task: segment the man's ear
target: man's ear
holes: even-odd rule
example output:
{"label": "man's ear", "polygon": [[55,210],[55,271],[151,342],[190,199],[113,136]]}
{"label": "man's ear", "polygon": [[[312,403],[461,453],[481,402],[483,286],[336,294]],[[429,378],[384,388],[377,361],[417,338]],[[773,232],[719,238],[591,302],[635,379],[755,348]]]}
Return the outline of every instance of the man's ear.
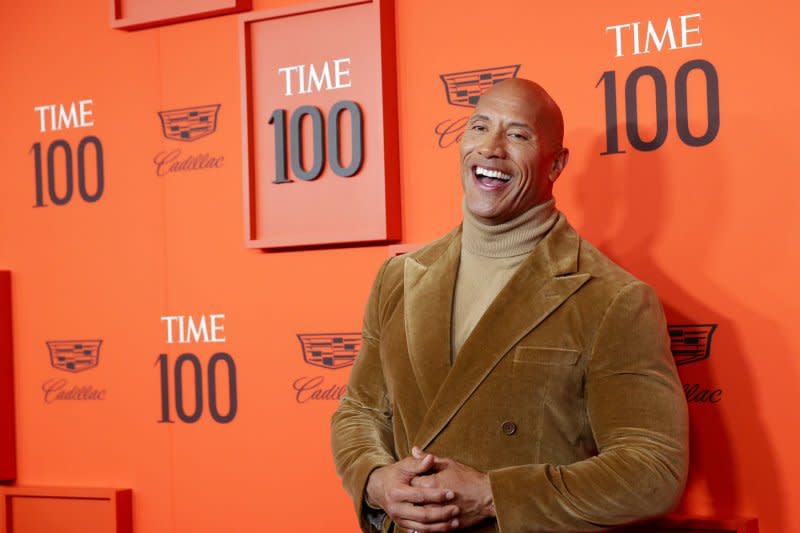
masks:
{"label": "man's ear", "polygon": [[569,150],[563,146],[555,156],[549,173],[548,178],[551,183],[554,183],[566,166],[568,162],[569,158]]}

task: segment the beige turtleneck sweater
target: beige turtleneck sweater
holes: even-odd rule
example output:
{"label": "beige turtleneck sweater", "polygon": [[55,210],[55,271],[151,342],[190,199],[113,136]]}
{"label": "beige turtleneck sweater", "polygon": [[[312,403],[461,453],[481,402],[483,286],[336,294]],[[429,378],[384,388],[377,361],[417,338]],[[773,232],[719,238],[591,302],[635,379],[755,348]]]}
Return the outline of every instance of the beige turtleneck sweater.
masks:
{"label": "beige turtleneck sweater", "polygon": [[454,289],[452,323],[451,328],[452,348],[451,361],[455,359],[462,346],[488,307],[536,245],[557,221],[559,213],[555,207],[555,200],[551,200],[534,207],[514,219],[498,225],[487,225],[476,219],[466,206],[462,205],[464,219],[463,223],[460,262]]}

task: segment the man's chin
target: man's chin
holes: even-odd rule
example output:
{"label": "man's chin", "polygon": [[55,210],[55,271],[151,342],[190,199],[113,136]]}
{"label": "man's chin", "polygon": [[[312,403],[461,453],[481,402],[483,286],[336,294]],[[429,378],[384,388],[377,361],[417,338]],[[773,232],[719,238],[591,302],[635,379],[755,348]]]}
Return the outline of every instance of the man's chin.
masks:
{"label": "man's chin", "polygon": [[488,225],[495,225],[503,222],[503,218],[497,206],[491,205],[492,206],[482,205],[472,205],[467,202],[466,207],[469,211],[471,215],[481,222]]}

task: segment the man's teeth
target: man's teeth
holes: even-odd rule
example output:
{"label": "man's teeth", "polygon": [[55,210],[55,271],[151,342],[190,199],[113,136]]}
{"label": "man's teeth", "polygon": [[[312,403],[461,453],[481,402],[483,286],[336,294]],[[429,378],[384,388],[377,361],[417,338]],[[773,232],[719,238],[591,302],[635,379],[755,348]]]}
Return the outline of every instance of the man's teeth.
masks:
{"label": "man's teeth", "polygon": [[510,175],[503,173],[498,170],[488,169],[481,167],[476,167],[476,175],[479,177],[487,177],[497,179],[504,181],[509,181],[512,177]]}

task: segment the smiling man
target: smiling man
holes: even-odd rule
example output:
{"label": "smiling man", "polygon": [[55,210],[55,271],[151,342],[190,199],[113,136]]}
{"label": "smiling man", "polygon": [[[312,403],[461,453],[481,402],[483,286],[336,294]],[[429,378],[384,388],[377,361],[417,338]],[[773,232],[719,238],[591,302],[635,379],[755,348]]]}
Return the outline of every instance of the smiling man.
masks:
{"label": "smiling man", "polygon": [[362,350],[353,369],[348,389],[331,421],[335,464],[354,502],[363,531],[579,532],[601,530],[667,512],[680,497],[687,471],[687,409],[671,354],[662,309],[655,293],[583,240],[556,208],[551,189],[568,162],[561,111],[544,89],[531,81],[515,79],[502,82],[482,96],[461,140],[461,176],[464,193],[462,226],[414,253],[387,260],[376,277],[365,313]]}

